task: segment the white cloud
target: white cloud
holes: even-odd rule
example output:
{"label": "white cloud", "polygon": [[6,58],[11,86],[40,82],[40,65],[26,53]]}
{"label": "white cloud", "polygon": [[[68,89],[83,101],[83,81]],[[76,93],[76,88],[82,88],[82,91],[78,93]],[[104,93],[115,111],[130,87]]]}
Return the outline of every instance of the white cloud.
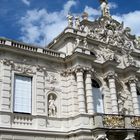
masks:
{"label": "white cloud", "polygon": [[121,22],[123,21],[125,26],[126,27],[130,27],[132,31],[132,34],[137,34],[135,35],[140,36],[140,27],[139,22],[140,24],[140,17],[139,19],[140,15],[140,11],[133,11],[135,12],[126,13],[128,14],[116,15],[111,16],[118,21]]}
{"label": "white cloud", "polygon": [[94,20],[97,16],[101,15],[101,11],[99,9],[95,9],[91,7],[87,6],[86,5],[84,11],[88,13],[89,17],[89,20]]}
{"label": "white cloud", "polygon": [[[73,6],[77,6],[77,5],[76,1],[72,0],[69,0],[68,2],[64,4],[63,9],[59,11],[49,12],[45,9],[36,10],[38,9],[36,9],[27,11],[26,15],[20,19],[21,31],[21,35],[20,39],[25,42],[36,44],[43,46],[47,45],[53,39],[60,33],[61,33],[68,23],[67,22],[66,16],[70,11]],[[138,35],[140,35],[140,26],[139,28],[140,18],[140,11],[136,11],[127,14],[119,15],[113,15],[113,19],[114,18],[121,22],[124,21],[125,26],[129,26],[132,30],[132,32]],[[95,9],[91,7],[87,6],[85,6],[84,11],[86,11],[89,15],[89,19],[92,20],[93,20],[101,15],[101,13],[99,9]],[[79,15],[82,13],[73,13],[73,15]],[[115,6],[112,6],[113,4],[111,6],[111,8],[115,8]]]}
{"label": "white cloud", "polygon": [[69,12],[72,7],[75,6],[76,6],[76,2],[73,0],[69,0],[65,5],[64,3],[63,9],[57,12],[54,12],[50,13],[45,9],[38,10],[36,9],[27,11],[26,15],[20,19],[21,31],[22,36],[20,38],[22,41],[30,43],[38,44],[42,46],[44,46],[47,44],[55,37],[60,33],[64,30],[63,29],[67,26],[66,16]]}
{"label": "white cloud", "polygon": [[30,1],[28,0],[22,0],[22,2],[28,6],[30,6]]}
{"label": "white cloud", "polygon": [[108,4],[110,9],[115,9],[119,6],[114,2],[109,2]]}

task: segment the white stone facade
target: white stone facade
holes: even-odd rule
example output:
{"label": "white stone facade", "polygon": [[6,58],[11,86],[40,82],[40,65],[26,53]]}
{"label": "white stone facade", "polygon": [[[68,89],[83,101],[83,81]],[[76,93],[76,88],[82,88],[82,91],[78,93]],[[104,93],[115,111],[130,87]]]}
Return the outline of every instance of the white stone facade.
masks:
{"label": "white stone facade", "polygon": [[[53,41],[45,48],[40,48],[8,39],[0,38],[0,139],[3,140],[119,140],[140,140],[140,40],[130,34],[130,28],[124,28],[122,24],[112,19],[109,13],[103,13],[103,16],[94,22],[88,21],[88,15],[84,13],[82,22],[79,17],[75,17],[75,27],[74,25],[73,16],[69,15],[68,18],[68,27]],[[31,112],[29,113],[14,111],[15,101],[15,75],[20,75],[24,77],[31,77],[32,81],[31,85]]]}

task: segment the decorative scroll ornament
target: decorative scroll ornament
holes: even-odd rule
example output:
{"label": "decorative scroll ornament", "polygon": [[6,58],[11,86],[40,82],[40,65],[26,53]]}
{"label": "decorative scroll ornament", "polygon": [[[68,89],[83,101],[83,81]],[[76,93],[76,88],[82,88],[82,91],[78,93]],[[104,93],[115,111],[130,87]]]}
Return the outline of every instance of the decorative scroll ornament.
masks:
{"label": "decorative scroll ornament", "polygon": [[54,74],[48,74],[47,79],[46,77],[46,81],[50,84],[52,84],[56,83],[56,80],[58,79],[56,79]]}
{"label": "decorative scroll ornament", "polygon": [[3,64],[9,66],[13,66],[14,64],[15,63],[11,60],[4,59],[3,61],[2,59]]}
{"label": "decorative scroll ornament", "polygon": [[133,127],[140,128],[140,117],[134,117],[131,119],[131,123]]}
{"label": "decorative scroll ornament", "polygon": [[116,128],[123,128],[124,126],[124,118],[121,116],[107,115],[108,116],[104,116],[104,118],[103,122],[105,127]]}
{"label": "decorative scroll ornament", "polygon": [[14,64],[13,68],[15,71],[19,71],[19,72],[27,74],[31,74],[35,73],[33,70],[33,66],[29,65],[21,64]]}
{"label": "decorative scroll ornament", "polygon": [[38,65],[36,69],[37,69],[37,71],[41,72],[45,72],[47,69],[48,68]]}

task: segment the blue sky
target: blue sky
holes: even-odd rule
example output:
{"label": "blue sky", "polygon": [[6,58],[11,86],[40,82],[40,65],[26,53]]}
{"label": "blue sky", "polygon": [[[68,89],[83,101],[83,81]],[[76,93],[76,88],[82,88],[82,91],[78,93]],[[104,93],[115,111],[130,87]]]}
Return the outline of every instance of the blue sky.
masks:
{"label": "blue sky", "polygon": [[[82,12],[85,11],[89,13],[89,17],[92,21],[93,20],[99,17],[100,15],[99,0],[0,0],[0,36],[24,42],[33,44],[37,44],[41,46],[45,46],[47,44],[63,30],[67,25],[66,15],[70,12],[74,15],[81,15]],[[110,9],[112,17],[116,19],[121,22],[122,21],[124,21],[125,25],[131,27],[132,31],[132,33],[138,35],[136,36],[140,36],[140,0],[107,0],[109,1]]]}

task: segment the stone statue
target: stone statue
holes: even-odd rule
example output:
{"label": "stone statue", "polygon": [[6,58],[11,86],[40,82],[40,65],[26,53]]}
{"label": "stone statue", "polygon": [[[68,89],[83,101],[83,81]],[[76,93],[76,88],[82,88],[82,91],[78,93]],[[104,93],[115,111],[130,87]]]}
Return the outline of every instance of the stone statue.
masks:
{"label": "stone statue", "polygon": [[101,4],[101,9],[103,18],[104,17],[110,17],[110,13],[108,4],[107,0],[100,0]]}
{"label": "stone statue", "polygon": [[49,116],[53,117],[54,116],[56,115],[56,110],[55,101],[53,95],[50,95],[49,99],[48,103],[49,101],[49,108],[48,106],[49,110],[48,108],[49,112]]}
{"label": "stone statue", "polygon": [[136,140],[134,136],[128,136],[123,140]]}
{"label": "stone statue", "polygon": [[83,41],[84,47],[84,48],[88,48],[88,46],[87,39],[85,37]]}
{"label": "stone statue", "polygon": [[97,136],[95,140],[107,140],[109,139],[105,136],[107,135],[100,135],[98,136]]}
{"label": "stone statue", "polygon": [[79,17],[75,17],[75,28],[79,30],[80,30],[80,18]]}
{"label": "stone statue", "polygon": [[73,27],[73,16],[69,14],[67,15],[68,23],[68,27]]}
{"label": "stone statue", "polygon": [[118,101],[119,113],[124,114],[126,114],[127,109],[124,107],[124,105],[126,101],[128,98],[126,94],[121,92],[122,91],[118,92]]}
{"label": "stone statue", "polygon": [[79,46],[81,41],[78,36],[77,36],[75,40],[75,48]]}

